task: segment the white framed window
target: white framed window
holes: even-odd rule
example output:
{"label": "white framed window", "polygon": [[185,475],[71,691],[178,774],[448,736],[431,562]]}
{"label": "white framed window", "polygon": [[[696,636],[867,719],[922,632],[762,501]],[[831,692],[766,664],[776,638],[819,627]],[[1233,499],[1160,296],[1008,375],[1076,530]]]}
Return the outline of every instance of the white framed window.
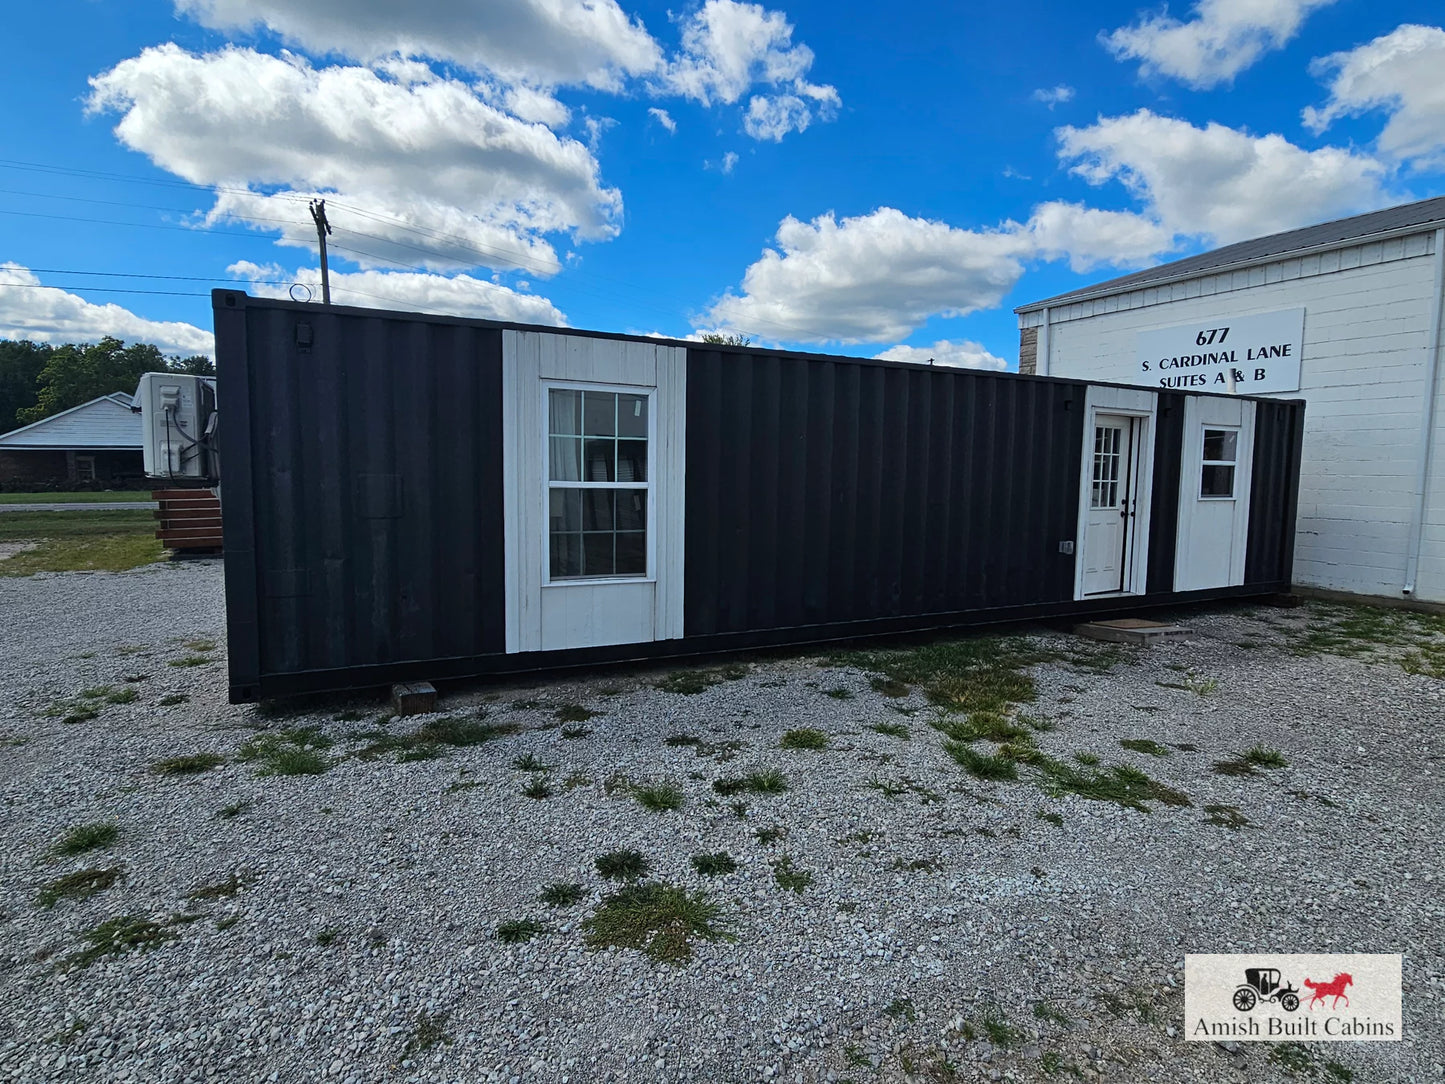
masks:
{"label": "white framed window", "polygon": [[1199,496],[1200,500],[1234,500],[1238,455],[1239,433],[1238,428],[1206,427],[1203,432],[1202,457]]}
{"label": "white framed window", "polygon": [[545,384],[547,583],[648,578],[651,573],[654,455],[653,389],[598,385]]}
{"label": "white framed window", "polygon": [[96,468],[96,458],[92,455],[76,455],[75,460],[76,478],[77,482],[93,482],[97,479]]}
{"label": "white framed window", "polygon": [[1118,426],[1096,424],[1090,504],[1091,509],[1112,509],[1118,507],[1121,475],[1122,445],[1122,429]]}

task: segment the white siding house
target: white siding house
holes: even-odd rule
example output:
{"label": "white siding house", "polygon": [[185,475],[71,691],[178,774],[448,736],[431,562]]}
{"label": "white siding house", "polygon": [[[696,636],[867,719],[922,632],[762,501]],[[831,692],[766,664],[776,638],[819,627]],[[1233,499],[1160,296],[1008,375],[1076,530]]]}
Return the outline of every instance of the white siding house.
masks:
{"label": "white siding house", "polygon": [[1445,426],[1439,384],[1442,294],[1445,290],[1445,197],[1238,244],[1020,307],[1020,372],[1160,387],[1183,386],[1307,400],[1294,572],[1296,584],[1366,595],[1445,602],[1445,469],[1440,462]]}

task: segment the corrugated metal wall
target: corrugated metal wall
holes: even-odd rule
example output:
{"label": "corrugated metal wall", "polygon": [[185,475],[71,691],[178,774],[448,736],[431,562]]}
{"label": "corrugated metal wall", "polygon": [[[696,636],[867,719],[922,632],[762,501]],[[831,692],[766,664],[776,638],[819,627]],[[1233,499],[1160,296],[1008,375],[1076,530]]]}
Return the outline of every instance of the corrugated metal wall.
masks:
{"label": "corrugated metal wall", "polygon": [[1292,576],[1304,419],[1304,402],[1299,400],[1262,400],[1257,403],[1249,530],[1246,551],[1245,584],[1287,584]]}
{"label": "corrugated metal wall", "polygon": [[501,334],[499,329],[378,314],[368,316],[252,303],[217,309],[225,533],[233,695],[266,676],[481,655],[504,650],[502,577]]}
{"label": "corrugated metal wall", "polygon": [[945,368],[894,367],[857,362],[694,348],[689,350],[685,591],[687,636],[970,611],[1072,600],[1074,559],[1059,552],[1059,542],[1075,538],[1085,385]]}
{"label": "corrugated metal wall", "polygon": [[1151,593],[1172,592],[1174,583],[1181,479],[1180,462],[1183,447],[1185,395],[1179,392],[1159,391],[1153,467],[1148,569],[1146,590]]}

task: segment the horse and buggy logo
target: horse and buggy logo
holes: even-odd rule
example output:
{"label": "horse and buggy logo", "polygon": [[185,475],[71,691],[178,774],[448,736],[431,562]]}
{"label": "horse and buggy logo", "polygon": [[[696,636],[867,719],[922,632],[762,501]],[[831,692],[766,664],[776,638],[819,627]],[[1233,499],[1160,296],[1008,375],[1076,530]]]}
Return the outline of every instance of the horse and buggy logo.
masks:
{"label": "horse and buggy logo", "polygon": [[[1278,1004],[1287,1012],[1294,1013],[1300,1006],[1300,991],[1282,978],[1279,968],[1252,967],[1244,969],[1245,981],[1234,990],[1232,998],[1233,1007],[1240,1012],[1249,1012],[1259,1003]],[[1315,981],[1307,977],[1303,979],[1303,985],[1313,991],[1308,1006],[1312,1011],[1317,1003],[1323,1005],[1326,999],[1334,998],[1330,1009],[1338,1009],[1342,1000],[1347,1009],[1350,1001],[1344,990],[1354,982],[1351,974],[1341,972],[1328,981]]]}

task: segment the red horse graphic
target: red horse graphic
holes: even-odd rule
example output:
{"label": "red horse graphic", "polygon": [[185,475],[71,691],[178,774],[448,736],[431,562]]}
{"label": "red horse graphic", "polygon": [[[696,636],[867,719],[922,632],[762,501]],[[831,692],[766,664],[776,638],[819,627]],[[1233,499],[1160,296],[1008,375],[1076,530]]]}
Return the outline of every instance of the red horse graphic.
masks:
{"label": "red horse graphic", "polygon": [[1348,973],[1338,973],[1330,982],[1315,982],[1306,977],[1303,981],[1303,985],[1314,991],[1308,1007],[1312,1010],[1316,1001],[1323,1002],[1326,997],[1334,997],[1332,1009],[1338,1008],[1340,999],[1344,999],[1347,1009],[1349,1005],[1349,1000],[1345,993],[1345,988],[1353,984],[1353,977]]}

